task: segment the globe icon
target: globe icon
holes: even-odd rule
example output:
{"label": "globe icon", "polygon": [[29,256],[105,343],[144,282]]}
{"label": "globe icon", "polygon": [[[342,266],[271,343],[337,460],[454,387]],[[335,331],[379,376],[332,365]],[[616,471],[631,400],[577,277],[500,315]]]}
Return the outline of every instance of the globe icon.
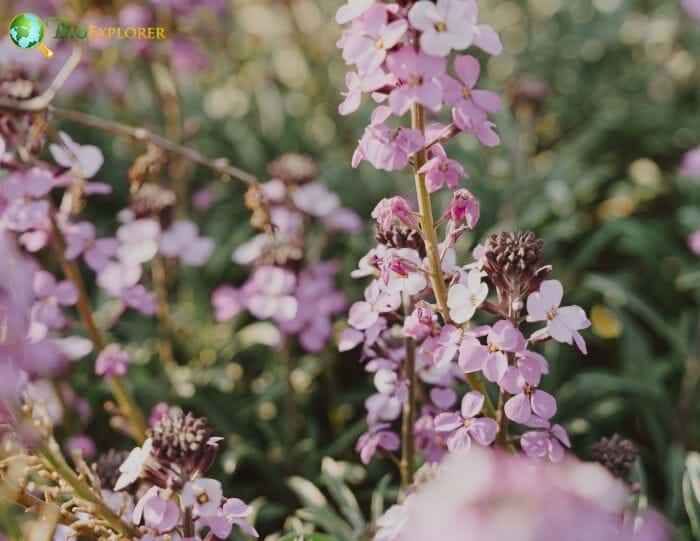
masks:
{"label": "globe icon", "polygon": [[39,17],[30,13],[23,13],[14,17],[10,23],[9,32],[10,37],[14,44],[23,49],[30,49],[36,47],[49,59],[53,54],[42,42],[44,35],[44,27],[43,23]]}

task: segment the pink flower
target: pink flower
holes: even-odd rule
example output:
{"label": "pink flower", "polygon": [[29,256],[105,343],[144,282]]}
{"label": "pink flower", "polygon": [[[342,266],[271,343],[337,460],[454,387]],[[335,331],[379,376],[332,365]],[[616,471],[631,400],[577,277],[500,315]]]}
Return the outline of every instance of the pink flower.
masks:
{"label": "pink flower", "polygon": [[394,311],[399,308],[401,301],[400,293],[383,291],[379,286],[379,282],[375,280],[365,290],[365,301],[359,301],[353,304],[350,309],[348,321],[351,326],[358,330],[366,330],[373,326],[377,321],[381,314]]}
{"label": "pink flower", "polygon": [[495,382],[499,382],[506,372],[508,365],[508,359],[505,353],[518,353],[524,351],[526,342],[521,332],[509,320],[500,320],[488,331],[487,340],[487,345],[483,346],[479,341],[472,337],[465,338],[460,345],[459,366],[466,372],[474,372],[482,369],[486,379]]}
{"label": "pink flower", "polygon": [[479,201],[467,189],[462,189],[454,191],[452,200],[445,214],[452,220],[457,223],[464,222],[468,229],[473,229],[476,225],[480,217],[480,208]]}
{"label": "pink flower", "polygon": [[486,446],[490,445],[495,439],[498,429],[496,421],[490,418],[476,418],[483,408],[484,396],[480,393],[473,391],[463,396],[460,413],[441,413],[435,419],[435,431],[450,433],[447,442],[448,450],[453,451],[470,447],[472,439],[481,445]]}
{"label": "pink flower", "polygon": [[125,306],[135,310],[146,316],[152,316],[156,314],[157,310],[157,301],[155,293],[149,291],[140,283],[122,290],[118,296]]}
{"label": "pink flower", "polygon": [[131,265],[119,262],[110,262],[98,272],[97,281],[98,286],[106,291],[111,295],[115,297],[119,297],[122,291],[137,284],[141,277],[142,273],[141,267],[137,265]]}
{"label": "pink flower", "polygon": [[[688,177],[700,177],[700,147],[697,147],[686,152],[683,157],[679,173],[683,176]],[[692,0],[697,6],[698,13],[700,14],[700,1]]]}
{"label": "pink flower", "polygon": [[700,229],[695,232],[689,236],[688,241],[688,245],[691,251],[696,255],[700,255]]}
{"label": "pink flower", "polygon": [[411,47],[403,47],[390,55],[386,63],[389,69],[399,80],[401,84],[389,94],[389,104],[393,113],[399,116],[403,116],[413,103],[419,103],[433,111],[439,111],[442,104],[442,89],[437,78],[445,74],[446,64],[445,59],[418,52]]}
{"label": "pink flower", "polygon": [[146,527],[156,530],[160,534],[171,530],[178,524],[180,516],[180,511],[177,505],[172,501],[167,499],[166,492],[155,486],[153,486],[142,496],[136,505],[133,512],[133,520],[134,524],[141,524],[142,518]]}
{"label": "pink flower", "polygon": [[174,222],[171,228],[164,232],[160,239],[160,253],[167,257],[178,257],[184,264],[192,266],[203,266],[209,258],[214,248],[214,244],[212,240],[208,238],[199,236],[198,232],[198,228],[193,222],[186,220]]}
{"label": "pink flower", "polygon": [[157,254],[158,250],[160,235],[160,226],[157,221],[150,219],[139,219],[121,226],[117,231],[117,238],[120,243],[118,250],[118,257],[123,263],[131,265],[139,265],[148,262]]}
{"label": "pink flower", "polygon": [[129,354],[116,344],[109,344],[100,352],[96,360],[95,367],[95,373],[99,376],[109,377],[122,376],[126,374],[131,359]]}
{"label": "pink flower", "polygon": [[369,73],[362,75],[353,72],[347,72],[345,81],[348,90],[342,94],[345,98],[339,106],[338,110],[341,115],[348,115],[356,111],[360,106],[363,93],[371,93],[385,86],[391,82],[392,78],[381,69],[377,69]]}
{"label": "pink flower", "polygon": [[385,423],[382,423],[371,426],[367,433],[361,435],[356,444],[356,449],[360,454],[361,460],[365,465],[369,463],[378,449],[383,449],[387,451],[395,451],[399,449],[400,445],[400,441],[398,435],[388,430],[389,425]]}
{"label": "pink flower", "polygon": [[212,303],[214,307],[216,321],[221,322],[231,319],[240,313],[244,308],[244,300],[239,290],[229,285],[225,285],[217,288],[212,295]]}
{"label": "pink flower", "polygon": [[54,186],[55,182],[53,176],[50,171],[38,167],[34,167],[25,171],[10,175],[0,183],[0,197],[6,201],[7,205],[2,212],[2,223],[9,229],[19,233],[23,233],[34,228],[41,228],[49,224],[49,203],[44,199]]}
{"label": "pink flower", "polygon": [[700,21],[700,0],[683,0],[682,5],[684,11],[690,16]]}
{"label": "pink flower", "polygon": [[486,146],[496,146],[501,141],[492,129],[493,124],[488,121],[488,114],[498,112],[501,108],[501,101],[498,95],[489,91],[478,90],[474,88],[480,76],[480,64],[473,56],[466,55],[455,58],[455,70],[462,84],[447,76],[443,77],[442,83],[446,101],[453,105],[453,119],[458,128],[465,132],[472,133]]}
{"label": "pink flower", "polygon": [[62,312],[61,307],[74,305],[78,299],[78,291],[74,284],[69,281],[57,282],[53,275],[40,269],[34,276],[33,286],[36,299],[31,312],[32,326],[31,334],[34,341],[45,337],[48,329],[57,329],[65,326],[65,319]]}
{"label": "pink flower", "polygon": [[447,304],[450,312],[450,316],[454,322],[461,324],[471,320],[475,313],[477,308],[485,301],[488,295],[488,285],[481,281],[482,276],[481,271],[474,269],[467,276],[466,283],[456,283],[449,288],[448,293]]}
{"label": "pink flower", "polygon": [[378,421],[391,421],[399,418],[403,404],[408,400],[408,386],[406,382],[399,380],[398,375],[394,371],[387,369],[380,369],[375,373],[374,380],[375,386],[379,392],[371,396],[365,401],[365,405],[368,412],[368,422],[370,425],[374,424]]}
{"label": "pink flower", "polygon": [[424,301],[418,301],[415,305],[413,312],[406,318],[403,327],[404,334],[417,340],[421,340],[430,334],[436,326],[437,321],[437,317],[428,303]]}
{"label": "pink flower", "polygon": [[371,214],[371,216],[381,228],[389,230],[395,224],[402,224],[412,228],[418,223],[408,202],[405,198],[399,196],[395,196],[391,198],[384,198],[376,205]]}
{"label": "pink flower", "polygon": [[349,0],[339,8],[336,14],[336,22],[339,24],[346,24],[361,16],[370,9],[375,2],[375,0]]}
{"label": "pink flower", "polygon": [[541,459],[548,458],[553,462],[560,462],[564,459],[565,453],[565,448],[571,448],[571,443],[569,437],[566,431],[562,426],[557,424],[551,425],[547,421],[544,424],[544,430],[530,431],[524,433],[521,437],[521,447],[528,457]]}
{"label": "pink flower", "polygon": [[88,266],[97,272],[103,270],[108,264],[111,258],[116,255],[119,245],[117,240],[113,238],[107,238],[95,239],[95,227],[90,222],[79,222],[81,223],[67,225],[64,229],[64,234],[66,241],[66,246],[65,257],[70,260],[74,260],[82,254]]}
{"label": "pink flower", "polygon": [[440,57],[430,56],[422,52],[416,52],[411,46],[406,46],[389,55],[387,62],[387,66],[392,74],[396,76],[402,84],[392,91],[389,97],[389,103],[393,113],[398,116],[405,114],[413,103],[418,103],[433,111],[438,111],[442,103],[442,90],[437,78],[445,73],[446,67],[446,60]]}
{"label": "pink flower", "polygon": [[58,164],[71,170],[74,175],[84,179],[92,178],[98,171],[101,167],[104,161],[103,155],[101,151],[97,146],[91,145],[81,145],[77,143],[66,133],[61,131],[59,136],[63,145],[50,144],[49,149],[54,159]]}
{"label": "pink flower", "polygon": [[248,284],[244,288],[247,299],[246,304],[249,311],[255,316],[261,319],[271,318],[277,321],[287,321],[294,318],[298,309],[298,303],[293,294],[296,283],[296,276],[291,272],[282,268],[270,266],[265,266],[257,268]]}
{"label": "pink flower", "polygon": [[229,498],[224,504],[221,510],[216,515],[201,517],[196,524],[201,527],[209,527],[216,537],[220,539],[227,539],[229,536],[234,525],[249,535],[258,538],[259,534],[246,518],[252,514],[253,509],[241,500],[236,498]]}
{"label": "pink flower", "polygon": [[389,23],[388,8],[382,4],[374,4],[365,13],[362,19],[361,32],[355,32],[344,43],[343,57],[348,64],[356,64],[360,73],[370,73],[378,69],[382,64],[387,56],[387,52],[398,43],[406,32],[408,25],[404,19],[399,19]]}
{"label": "pink flower", "polygon": [[410,155],[423,148],[425,142],[424,135],[418,130],[401,127],[394,129],[383,123],[391,113],[390,109],[382,106],[377,108],[372,115],[372,124],[366,128],[362,138],[353,156],[352,166],[357,167],[363,159],[369,161],[375,168],[390,171],[401,170],[408,165]]}
{"label": "pink flower", "polygon": [[418,172],[426,175],[426,182],[429,192],[434,192],[446,185],[449,189],[454,190],[459,186],[461,178],[465,175],[464,169],[459,162],[449,159],[444,149],[441,145],[437,144],[431,147],[430,152],[430,158]]}
{"label": "pink flower", "polygon": [[563,288],[560,282],[555,280],[547,280],[542,283],[538,292],[533,293],[527,298],[528,321],[534,322],[539,321],[547,321],[547,333],[557,341],[571,345],[574,341],[582,353],[587,354],[585,341],[578,331],[590,327],[590,322],[582,308],[575,306],[560,307],[563,296]]}
{"label": "pink flower", "polygon": [[420,45],[422,50],[431,55],[444,57],[448,55],[451,50],[462,50],[468,47],[472,42],[475,28],[470,13],[476,6],[462,0],[439,0],[435,3],[427,0],[421,0],[413,5],[409,13],[409,20],[412,26],[421,32]]}
{"label": "pink flower", "polygon": [[71,455],[76,454],[80,454],[81,457],[89,460],[95,456],[97,449],[95,443],[91,437],[84,434],[78,434],[67,438],[65,444],[66,450]]}
{"label": "pink flower", "polygon": [[527,423],[534,414],[541,419],[547,420],[554,416],[557,410],[556,401],[553,396],[546,392],[536,388],[539,383],[539,377],[533,377],[530,373],[511,366],[507,368],[499,383],[501,387],[513,395],[505,404],[505,412],[508,418],[519,423]]}

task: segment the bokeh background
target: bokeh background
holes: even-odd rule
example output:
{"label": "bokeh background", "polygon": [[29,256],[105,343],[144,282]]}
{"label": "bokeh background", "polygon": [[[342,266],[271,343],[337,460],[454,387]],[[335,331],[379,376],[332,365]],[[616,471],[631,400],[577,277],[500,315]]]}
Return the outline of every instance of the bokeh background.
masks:
{"label": "bokeh background", "polygon": [[[544,384],[559,396],[559,420],[572,433],[576,454],[585,458],[593,441],[617,432],[635,441],[641,452],[635,472],[645,498],[663,510],[676,527],[677,539],[692,539],[682,484],[686,454],[700,447],[698,403],[700,396],[700,259],[689,250],[687,239],[700,225],[700,180],[678,174],[683,153],[700,143],[700,22],[686,16],[676,0],[482,0],[482,18],[501,33],[506,52],[485,62],[483,86],[504,94],[509,105],[495,118],[503,145],[488,151],[466,137],[450,143],[450,152],[471,174],[465,185],[481,199],[482,219],[476,231],[462,241],[462,255],[485,234],[500,229],[531,229],[546,240],[546,253],[571,302],[584,306],[592,320],[587,358],[551,343],[546,352],[554,371]],[[156,43],[82,43],[86,57],[57,100],[61,106],[149,128],[266,178],[266,164],[284,152],[304,152],[318,161],[322,180],[365,219],[380,197],[413,191],[408,175],[380,173],[365,165],[353,171],[349,161],[370,109],[346,118],[336,114],[346,70],[335,44],[341,32],[333,19],[339,0],[46,1],[2,4],[0,19],[7,20],[18,10],[60,15],[74,21],[124,24],[143,16],[168,29],[168,40]],[[317,483],[325,476],[324,491],[343,490],[328,480],[342,478],[356,493],[363,514],[369,515],[374,488],[394,466],[380,460],[362,469],[352,447],[365,426],[363,402],[371,386],[354,352],[339,355],[334,344],[316,356],[293,350],[287,359],[273,347],[276,329],[246,316],[221,324],[214,322],[209,295],[221,282],[241,283],[247,271],[231,262],[231,251],[253,235],[240,184],[224,181],[205,169],[182,164],[168,176],[180,199],[179,213],[190,215],[218,245],[206,268],[181,271],[171,282],[178,366],[167,378],[158,362],[157,324],[138,316],[125,318],[112,332],[134,351],[138,366],[129,373],[138,400],[146,410],[163,400],[207,416],[226,442],[217,466],[230,494],[256,501],[258,530],[269,535],[303,520],[293,512],[318,494],[293,475]],[[76,141],[99,144],[107,161],[98,178],[114,185],[114,196],[94,203],[86,211],[104,232],[114,231],[116,213],[128,203],[127,169],[143,147],[87,128],[57,121]],[[70,374],[70,380],[95,408],[90,427],[101,449],[130,447],[107,428],[99,404],[109,396],[106,388],[95,384],[89,359]],[[362,284],[350,280],[349,273],[374,240],[369,224],[364,233],[335,238],[325,251],[340,262],[339,284],[351,301],[360,297]],[[70,47],[47,38],[58,54],[50,63],[37,53],[16,50],[5,37],[0,45],[0,70],[15,61],[41,84],[49,81]],[[326,532],[335,529],[334,539],[363,539],[334,523],[341,514],[328,510]],[[296,423],[288,422],[288,379],[293,389]],[[204,212],[191,202],[194,195],[212,199]],[[108,303],[94,291],[96,305]]]}

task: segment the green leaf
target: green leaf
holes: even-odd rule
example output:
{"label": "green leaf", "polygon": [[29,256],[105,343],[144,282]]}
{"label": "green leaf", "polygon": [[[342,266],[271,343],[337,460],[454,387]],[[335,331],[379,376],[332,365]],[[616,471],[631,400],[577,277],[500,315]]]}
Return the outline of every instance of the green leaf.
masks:
{"label": "green leaf", "polygon": [[375,522],[384,513],[385,507],[385,498],[388,487],[392,477],[387,473],[380,481],[372,495],[371,504],[371,511],[372,521]]}
{"label": "green leaf", "polygon": [[328,505],[328,501],[321,491],[310,481],[301,477],[294,476],[287,479],[287,484],[290,488],[299,498],[305,506],[312,507],[323,507]]}
{"label": "green leaf", "polygon": [[330,468],[325,468],[321,476],[321,480],[328,489],[330,493],[344,517],[347,519],[356,531],[363,531],[366,527],[366,522],[358,503],[353,493],[341,479],[330,472]]}
{"label": "green leaf", "polygon": [[353,541],[358,538],[353,532],[350,526],[336,513],[328,507],[307,507],[298,510],[297,515],[303,520],[309,521],[331,535],[335,537],[340,541]]}

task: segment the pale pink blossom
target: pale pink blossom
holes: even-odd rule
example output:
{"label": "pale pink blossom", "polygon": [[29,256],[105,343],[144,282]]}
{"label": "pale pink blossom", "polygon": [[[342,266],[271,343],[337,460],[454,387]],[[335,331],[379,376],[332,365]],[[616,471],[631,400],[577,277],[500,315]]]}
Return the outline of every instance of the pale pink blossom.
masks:
{"label": "pale pink blossom", "polygon": [[[697,147],[688,151],[684,154],[679,172],[682,176],[689,177],[700,177],[700,147]],[[700,15],[700,3],[696,0],[690,0],[698,6],[697,9]]]}
{"label": "pale pink blossom", "polygon": [[117,238],[120,244],[117,254],[120,260],[127,265],[139,265],[147,262],[153,259],[158,251],[161,230],[158,222],[151,219],[138,219],[120,226],[117,232]]}
{"label": "pale pink blossom", "polygon": [[452,190],[457,189],[463,176],[465,176],[465,171],[459,162],[449,159],[443,147],[438,144],[434,144],[430,149],[428,160],[418,172],[426,175],[426,184],[429,192],[434,192],[445,186]]}
{"label": "pale pink blossom", "polygon": [[371,93],[387,85],[392,81],[392,77],[381,69],[377,69],[373,71],[363,75],[353,72],[348,72],[345,79],[347,91],[342,94],[345,99],[339,106],[338,110],[341,115],[348,115],[356,111],[360,106],[363,93]]}
{"label": "pale pink blossom", "polygon": [[373,326],[380,317],[381,314],[394,311],[399,308],[401,301],[401,297],[399,293],[395,292],[384,291],[380,286],[378,281],[374,280],[365,290],[365,301],[359,301],[353,304],[350,309],[348,323],[357,330],[366,330]]}
{"label": "pale pink blossom", "polygon": [[404,115],[413,103],[418,103],[433,111],[438,111],[442,104],[442,89],[438,79],[446,71],[446,60],[440,57],[430,56],[422,52],[418,52],[410,46],[406,46],[390,54],[386,62],[389,70],[402,84],[398,85],[391,93],[389,97],[389,102],[392,112],[398,116]]}
{"label": "pale pink blossom", "polygon": [[590,327],[590,323],[583,309],[577,306],[560,306],[563,298],[563,288],[560,282],[556,280],[549,280],[542,282],[539,291],[531,294],[527,299],[528,321],[534,322],[541,321],[547,321],[546,329],[549,335],[556,341],[570,345],[574,342],[582,353],[587,354],[585,342],[579,331]]}
{"label": "pale pink blossom", "polygon": [[461,405],[460,413],[441,413],[435,419],[435,431],[448,433],[447,446],[450,451],[470,448],[472,439],[482,446],[487,446],[494,442],[498,430],[498,426],[495,420],[487,417],[475,417],[481,413],[485,400],[483,395],[479,392],[471,391],[464,396]]}
{"label": "pale pink blossom", "polygon": [[506,402],[504,410],[508,418],[519,423],[527,423],[531,418],[533,414],[544,420],[548,420],[554,416],[557,410],[556,401],[553,396],[546,392],[536,388],[539,383],[539,377],[535,378],[528,377],[528,373],[512,366],[508,368],[498,384],[513,396]]}
{"label": "pale pink blossom", "polygon": [[91,178],[96,174],[101,167],[104,161],[102,151],[96,145],[81,145],[77,143],[67,134],[61,131],[59,135],[62,145],[50,144],[49,149],[54,159],[58,164],[71,170],[74,175],[84,179]]}
{"label": "pale pink blossom", "polygon": [[470,11],[476,7],[462,0],[438,0],[434,2],[426,0],[422,0],[415,3],[409,13],[409,20],[412,26],[421,32],[420,42],[421,50],[430,55],[444,57],[448,55],[451,50],[463,50],[471,45],[475,29]]}
{"label": "pale pink blossom", "polygon": [[71,261],[82,255],[88,266],[97,272],[103,270],[117,253],[119,246],[119,242],[115,239],[110,237],[95,239],[95,229],[94,225],[88,222],[81,222],[76,224],[70,224],[64,227],[64,234],[66,241],[66,246],[65,257]]}
{"label": "pale pink blossom", "polygon": [[353,33],[344,43],[343,57],[348,64],[355,64],[360,73],[370,73],[379,68],[387,57],[387,52],[399,42],[408,29],[408,23],[402,18],[389,23],[389,13],[386,5],[377,3],[370,7],[364,14],[362,20],[362,31]]}
{"label": "pale pink blossom", "polygon": [[369,10],[375,2],[377,0],[349,0],[339,8],[336,14],[336,22],[339,24],[346,24],[361,16]]}
{"label": "pale pink blossom", "polygon": [[167,231],[163,232],[160,241],[159,250],[161,254],[167,257],[178,257],[184,264],[192,266],[203,266],[209,258],[214,248],[214,244],[212,240],[208,238],[199,236],[198,226],[189,220],[182,220],[174,223]]}
{"label": "pale pink blossom", "polygon": [[544,422],[541,430],[529,431],[524,433],[521,437],[520,443],[522,449],[526,455],[532,458],[543,459],[547,458],[553,462],[561,462],[565,456],[565,448],[571,448],[571,443],[569,437],[565,429],[560,425],[556,424],[552,425],[548,422]]}
{"label": "pale pink blossom", "polygon": [[477,270],[473,270],[467,276],[466,283],[459,283],[452,285],[449,289],[447,303],[450,313],[451,319],[457,323],[461,324],[471,320],[475,313],[477,308],[485,301],[488,294],[488,285],[481,280],[481,272]]}

